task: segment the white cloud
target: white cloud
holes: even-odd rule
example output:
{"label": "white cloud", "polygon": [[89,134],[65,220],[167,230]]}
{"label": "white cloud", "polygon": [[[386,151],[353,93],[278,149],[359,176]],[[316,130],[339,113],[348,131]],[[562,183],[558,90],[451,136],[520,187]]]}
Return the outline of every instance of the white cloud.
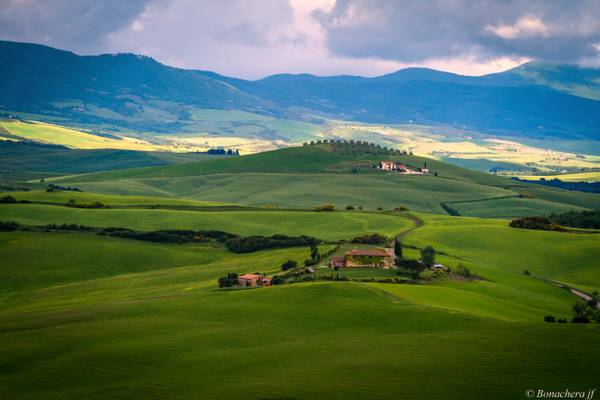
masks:
{"label": "white cloud", "polygon": [[511,25],[504,24],[492,25],[488,25],[484,28],[486,32],[496,35],[504,39],[510,40],[520,38],[528,38],[537,36],[548,37],[552,32],[551,28],[544,23],[544,21],[537,17],[533,16],[523,16],[518,19],[516,23]]}

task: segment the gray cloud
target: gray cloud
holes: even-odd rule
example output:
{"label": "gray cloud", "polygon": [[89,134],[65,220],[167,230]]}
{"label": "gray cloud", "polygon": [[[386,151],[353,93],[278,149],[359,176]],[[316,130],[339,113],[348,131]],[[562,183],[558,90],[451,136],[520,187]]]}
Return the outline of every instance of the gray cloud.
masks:
{"label": "gray cloud", "polygon": [[0,38],[7,40],[26,41],[46,44],[83,52],[96,51],[101,50],[108,34],[128,24],[137,15],[141,12],[150,0],[129,0],[125,1],[115,0],[79,0],[75,1],[65,0],[1,0],[0,5]]}
{"label": "gray cloud", "polygon": [[600,43],[600,6],[596,0],[530,0],[512,1],[484,0],[480,1],[468,0],[339,0],[330,12],[317,11],[313,14],[326,32],[328,49],[335,54],[351,57],[373,57],[404,62],[417,62],[433,58],[456,57],[467,55],[482,59],[504,56],[516,56],[547,60],[572,62],[597,55],[599,50],[593,46]]}

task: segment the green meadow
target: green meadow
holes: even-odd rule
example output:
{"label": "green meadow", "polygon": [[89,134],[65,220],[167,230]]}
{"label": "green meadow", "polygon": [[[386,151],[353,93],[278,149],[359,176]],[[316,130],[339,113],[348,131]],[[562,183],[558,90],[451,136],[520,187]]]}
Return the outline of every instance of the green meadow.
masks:
{"label": "green meadow", "polygon": [[[76,186],[90,192],[121,195],[137,195],[180,198],[214,202],[235,203],[250,206],[276,206],[286,208],[310,208],[323,203],[332,203],[340,210],[349,205],[374,210],[380,207],[387,210],[402,206],[421,212],[446,213],[441,203],[456,204],[454,208],[465,215],[489,217],[509,217],[567,211],[573,209],[594,209],[600,207],[598,196],[588,193],[576,193],[517,182],[504,178],[465,169],[442,162],[415,156],[391,154],[386,150],[366,145],[321,144],[279,150],[238,157],[231,157],[188,163],[87,174],[56,179],[59,184]],[[389,158],[405,163],[413,168],[428,166],[437,176],[416,176],[393,174],[377,170],[372,165]],[[490,204],[477,205],[480,201],[494,201]]]}
{"label": "green meadow", "polygon": [[[454,269],[461,264],[473,272],[471,279],[453,275],[411,283],[385,283],[346,281],[292,283],[256,289],[218,289],[217,280],[229,272],[281,274],[280,265],[290,259],[301,263],[311,255],[307,246],[235,254],[216,242],[188,244],[155,243],[79,232],[27,231],[0,232],[0,398],[12,399],[348,399],[522,399],[530,389],[583,391],[598,386],[600,324],[545,323],[545,315],[571,319],[576,296],[547,282],[554,280],[590,293],[600,289],[600,234],[511,229],[508,219],[520,215],[537,215],[554,210],[599,208],[597,196],[523,184],[427,160],[438,176],[404,176],[372,170],[370,164],[383,155],[340,153],[340,148],[307,146],[300,149],[152,168],[82,175],[59,179],[56,184],[78,186],[86,192],[61,191],[45,192],[45,185],[31,184],[36,190],[9,193],[31,204],[0,204],[0,221],[12,220],[27,226],[70,223],[101,227],[116,226],[140,230],[177,229],[214,229],[242,235],[311,235],[332,243],[371,233],[402,237],[404,257],[418,258],[420,249],[431,244],[438,252],[436,261]],[[352,269],[338,273],[351,279],[407,278],[393,270]],[[89,209],[64,206],[71,198],[81,204],[99,201],[110,208]],[[313,212],[314,205],[335,203],[336,212]],[[450,216],[440,203],[447,204],[464,216]],[[337,272],[319,267],[315,275],[326,276]],[[360,245],[343,242],[337,253]],[[345,205],[362,206],[363,210],[344,211]],[[412,211],[393,212],[398,206],[408,206]],[[319,246],[322,253],[334,247],[330,243]]]}

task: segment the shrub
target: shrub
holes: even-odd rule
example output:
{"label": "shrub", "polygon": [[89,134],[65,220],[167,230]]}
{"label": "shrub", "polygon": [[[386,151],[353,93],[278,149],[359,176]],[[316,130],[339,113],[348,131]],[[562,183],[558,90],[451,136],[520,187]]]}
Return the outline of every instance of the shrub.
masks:
{"label": "shrub", "polygon": [[378,206],[377,209],[378,211],[382,211],[384,209],[382,207]]}
{"label": "shrub", "polygon": [[585,315],[582,315],[578,316],[574,316],[571,321],[571,323],[589,323],[591,322],[589,317]]}
{"label": "shrub", "polygon": [[544,317],[544,321],[548,323],[555,323],[556,321],[555,317],[551,315],[548,315]]}
{"label": "shrub", "polygon": [[535,216],[533,217],[525,217],[516,219],[510,222],[511,227],[527,229],[542,230],[565,231],[565,229],[560,227],[560,226],[552,223],[548,218],[544,217]]}
{"label": "shrub", "polygon": [[325,205],[316,206],[314,209],[314,211],[321,212],[330,212],[335,211],[335,206],[332,204],[323,204]]}
{"label": "shrub", "polygon": [[409,211],[409,208],[405,206],[402,206],[394,208],[394,211],[401,212],[405,211]]}
{"label": "shrub", "polygon": [[20,224],[14,221],[0,221],[0,231],[4,231],[5,232],[10,231],[14,231],[20,228]]}
{"label": "shrub", "polygon": [[559,323],[566,323],[568,322],[566,318],[560,318],[556,321]]}
{"label": "shrub", "polygon": [[466,277],[470,277],[472,274],[470,270],[461,263],[456,267],[455,272],[455,274],[461,276]]}
{"label": "shrub", "polygon": [[319,261],[318,259],[311,259],[313,258],[304,260],[304,266],[309,267],[307,266],[312,266],[316,265]]}
{"label": "shrub", "polygon": [[284,271],[286,271],[290,269],[296,268],[298,265],[297,261],[293,260],[289,259],[291,260],[288,260],[281,265],[281,269]]}
{"label": "shrub", "polygon": [[347,210],[355,210],[354,206],[350,205],[348,205],[344,208]]}
{"label": "shrub", "polygon": [[530,271],[526,270],[524,270],[523,273],[524,275],[529,276],[531,275]]}

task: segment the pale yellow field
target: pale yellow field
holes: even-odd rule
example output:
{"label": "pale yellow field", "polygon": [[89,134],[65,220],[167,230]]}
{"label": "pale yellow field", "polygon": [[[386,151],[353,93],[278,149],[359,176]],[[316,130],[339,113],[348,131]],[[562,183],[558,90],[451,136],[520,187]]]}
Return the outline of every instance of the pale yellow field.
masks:
{"label": "pale yellow field", "polygon": [[155,145],[139,139],[121,136],[121,139],[108,138],[99,136],[89,133],[56,125],[45,123],[32,121],[28,122],[14,120],[12,121],[0,121],[0,126],[10,134],[28,140],[32,140],[44,143],[60,145],[73,148],[86,149],[100,149],[105,148],[129,150],[150,151],[169,150],[168,146]]}
{"label": "pale yellow field", "polygon": [[542,178],[549,180],[552,179],[557,178],[563,181],[568,181],[575,182],[579,181],[596,182],[600,181],[600,171],[593,172],[587,172],[568,174],[536,176],[531,175],[521,176],[518,177],[522,179],[533,180],[538,180]]}

